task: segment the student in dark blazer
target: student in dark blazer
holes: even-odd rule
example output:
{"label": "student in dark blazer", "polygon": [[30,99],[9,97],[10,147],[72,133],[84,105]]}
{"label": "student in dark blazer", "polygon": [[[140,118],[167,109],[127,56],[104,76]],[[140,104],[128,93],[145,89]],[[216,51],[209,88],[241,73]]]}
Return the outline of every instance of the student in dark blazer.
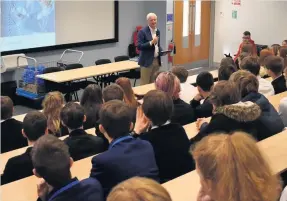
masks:
{"label": "student in dark blazer", "polygon": [[282,74],[284,69],[284,61],[281,57],[275,56],[270,56],[266,58],[266,66],[268,75],[272,77],[272,82],[271,82],[274,88],[275,94],[281,93],[287,90],[286,83],[286,81],[284,75]]}
{"label": "student in dark blazer", "polygon": [[157,16],[153,13],[148,13],[147,18],[148,26],[145,27],[138,32],[138,42],[137,47],[140,51],[140,53],[138,63],[140,65],[141,69],[141,85],[147,84],[153,82],[155,73],[158,71],[161,65],[161,57],[160,59],[162,49],[160,45],[160,32],[158,28],[157,27]]}
{"label": "student in dark blazer", "polygon": [[[171,98],[165,93],[159,90],[154,90],[149,92],[145,95],[142,107],[138,109],[137,119],[134,130],[134,135],[138,136],[141,139],[149,141],[152,145],[154,149],[156,161],[159,168],[159,175],[161,183],[163,183],[180,176],[193,170],[194,166],[193,160],[189,152],[189,140],[184,129],[181,125],[170,122],[173,108],[173,103]],[[147,132],[146,129],[150,122],[150,127]]]}
{"label": "student in dark blazer", "polygon": [[[24,153],[22,154],[9,159],[6,165],[1,179],[1,183],[2,185],[7,183],[27,177],[32,175],[33,165],[32,166],[31,153],[32,147],[28,147]],[[43,135],[48,133],[47,122],[47,120],[44,114],[40,112],[37,111],[33,111],[28,113],[25,117],[23,121],[23,128],[22,132],[25,137],[28,141],[29,145],[31,146]]]}
{"label": "student in dark blazer", "polygon": [[157,167],[152,146],[149,142],[134,138],[128,134],[133,128],[131,108],[123,102],[118,100],[112,100],[104,104],[100,111],[100,129],[110,143],[108,150],[96,156],[92,160],[92,168],[90,177],[95,178],[100,182],[104,190],[105,197],[113,187],[119,183],[125,180],[135,176],[147,177],[153,179],[158,180],[158,167]]}
{"label": "student in dark blazer", "polygon": [[181,125],[185,125],[193,122],[196,120],[195,117],[193,108],[187,103],[180,99],[179,95],[181,90],[180,86],[180,82],[179,80],[173,73],[169,72],[161,72],[157,77],[155,83],[156,89],[160,90],[164,92],[173,99],[174,108],[173,111],[171,118],[171,122],[173,123],[177,123]]}
{"label": "student in dark blazer", "polygon": [[[198,91],[198,93],[193,99],[190,103],[190,104],[194,110],[196,118],[200,118],[213,116],[212,115],[213,107],[209,100],[209,97],[212,89],[214,85],[214,82],[212,74],[209,72],[203,72],[199,74],[196,79],[196,83]],[[200,103],[203,99],[203,103],[202,104]]]}
{"label": "student in dark blazer", "polygon": [[1,96],[1,153],[3,153],[16,149],[23,147],[28,145],[27,140],[23,137],[22,132],[22,122],[18,121],[13,118],[12,119],[13,111],[13,103],[11,99],[7,96]]}
{"label": "student in dark blazer", "polygon": [[211,103],[214,105],[214,113],[209,123],[205,118],[197,119],[197,125],[199,132],[195,137],[190,140],[192,144],[199,141],[204,137],[213,133],[220,132],[231,133],[235,131],[243,131],[250,134],[255,138],[257,138],[258,133],[262,132],[261,128],[264,126],[258,121],[261,114],[261,110],[259,106],[251,102],[239,102],[241,98],[239,88],[234,83],[226,81],[219,81],[214,87],[211,93],[210,98]]}
{"label": "student in dark blazer", "polygon": [[87,157],[100,153],[106,150],[104,144],[103,139],[96,136],[87,134],[83,128],[83,124],[86,120],[86,118],[83,107],[77,103],[70,102],[65,105],[60,113],[60,117],[63,125],[67,127],[69,131],[69,136],[64,141],[69,147],[70,155],[75,161]]}
{"label": "student in dark blazer", "polygon": [[38,201],[104,201],[103,197],[102,188],[100,184],[96,179],[92,178],[85,179],[80,181],[76,178],[72,178],[70,168],[73,164],[73,160],[70,156],[69,149],[65,143],[54,136],[50,135],[45,135],[36,142],[32,151],[32,160],[34,168],[33,171],[34,175],[42,179],[41,180],[37,187],[38,197],[39,195]]}
{"label": "student in dark blazer", "polygon": [[231,76],[229,81],[234,82],[236,86],[238,86],[241,92],[241,101],[246,102],[250,101],[258,105],[261,110],[261,114],[258,120],[262,125],[261,130],[262,131],[258,133],[257,138],[258,140],[262,140],[276,134],[280,132],[284,129],[284,124],[278,113],[274,107],[264,95],[258,93],[259,84],[258,80],[255,75],[247,71],[243,70],[239,70]]}

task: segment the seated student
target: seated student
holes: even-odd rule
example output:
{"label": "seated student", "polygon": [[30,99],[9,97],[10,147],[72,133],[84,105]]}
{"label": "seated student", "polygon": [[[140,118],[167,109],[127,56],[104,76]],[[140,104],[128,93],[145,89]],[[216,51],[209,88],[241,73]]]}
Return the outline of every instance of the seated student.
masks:
{"label": "seated student", "polygon": [[201,187],[198,196],[198,201],[224,200],[235,201],[277,201],[280,195],[281,184],[278,176],[274,175],[268,163],[264,158],[257,145],[255,140],[251,136],[246,133],[238,132],[231,134],[221,134],[213,135],[203,138],[191,151],[196,163],[197,172],[199,176]]}
{"label": "seated student", "polygon": [[158,180],[158,167],[157,167],[152,146],[149,142],[134,138],[129,135],[130,132],[133,127],[131,110],[127,104],[118,100],[113,100],[105,103],[100,110],[100,129],[110,143],[108,150],[92,158],[92,162],[91,177],[98,179],[103,187],[105,196],[106,196],[113,187],[124,180],[137,176],[147,177],[153,179]]}
{"label": "seated student", "polygon": [[[165,93],[159,90],[152,90],[145,95],[144,100],[142,107],[138,109],[137,118],[134,130],[135,135],[139,135],[139,138],[148,141],[152,144],[155,154],[156,161],[159,169],[159,175],[161,183],[171,180],[193,170],[194,168],[193,160],[188,152],[189,148],[189,140],[186,133],[184,129],[181,125],[175,123],[171,123],[170,119],[172,114],[173,107],[173,103],[171,98]],[[146,132],[146,122],[150,122],[151,126],[150,130]]]}
{"label": "seated student", "polygon": [[112,84],[104,88],[103,93],[103,98],[104,102],[107,102],[111,100],[119,100],[123,101],[124,99],[124,94],[123,90],[119,85],[115,84]]}
{"label": "seated student", "polygon": [[272,77],[272,82],[271,82],[274,88],[275,92],[275,94],[281,93],[287,90],[286,85],[286,81],[284,75],[282,74],[284,69],[284,62],[282,58],[280,57],[275,56],[271,56],[266,59],[266,66],[268,75]]}
{"label": "seated student", "polygon": [[122,182],[113,188],[108,197],[107,196],[107,201],[172,201],[171,197],[166,189],[158,183],[150,179],[141,177],[134,177],[132,178]]}
{"label": "seated student", "polygon": [[268,77],[268,75],[266,71],[266,62],[265,62],[267,57],[272,56],[274,55],[273,51],[269,48],[267,48],[260,51],[259,61],[260,67],[260,71],[259,73],[260,77],[264,77],[262,78]]}
{"label": "seated student", "polygon": [[243,33],[242,42],[240,45],[236,55],[234,59],[234,61],[237,60],[237,59],[239,56],[242,50],[242,46],[246,44],[250,44],[251,46],[251,52],[254,56],[255,55],[257,54],[257,50],[254,40],[251,39],[251,33],[248,31],[246,31]]}
{"label": "seated student", "polygon": [[63,108],[60,114],[60,117],[63,125],[67,127],[69,131],[69,136],[64,141],[69,147],[70,155],[75,161],[87,157],[103,152],[106,148],[102,139],[102,138],[93,135],[87,134],[83,128],[83,123],[87,120],[85,115],[84,110],[78,103],[68,102]]}
{"label": "seated student", "polygon": [[97,121],[99,120],[99,111],[103,103],[102,92],[101,88],[98,85],[94,84],[89,84],[84,90],[80,103],[81,105],[84,109],[86,116],[86,122],[84,122],[84,129],[89,129],[95,127],[99,126],[98,125]]}
{"label": "seated student", "polygon": [[42,103],[43,108],[43,112],[47,119],[48,128],[49,132],[50,133],[58,137],[66,135],[68,135],[68,130],[61,124],[60,117],[60,113],[65,103],[63,95],[60,92],[56,91],[54,92],[49,92],[45,97]]}
{"label": "seated student", "polygon": [[188,76],[188,72],[185,67],[179,66],[174,66],[173,68],[172,66],[171,72],[179,79],[180,83],[181,91],[179,97],[184,101],[188,103],[192,100],[192,96],[193,98],[196,94],[196,91],[194,86],[187,82],[186,83]]}
{"label": "seated student", "polygon": [[199,132],[195,137],[191,139],[191,143],[199,141],[204,137],[212,133],[219,132],[231,132],[239,130],[250,133],[256,138],[258,133],[259,127],[260,126],[257,122],[261,114],[261,110],[259,106],[251,102],[240,102],[241,96],[239,89],[234,83],[226,81],[219,81],[214,87],[211,93],[210,97],[210,101],[213,105],[214,109],[214,114],[211,119],[209,124],[206,119],[197,119],[197,125]]}
{"label": "seated student", "polygon": [[259,73],[260,71],[260,65],[258,61],[257,57],[248,56],[242,60],[240,67],[242,70],[246,70],[250,72],[256,76],[259,82],[259,87],[258,92],[262,94],[267,97],[274,95],[274,89],[270,81],[267,80],[260,77]]}
{"label": "seated student", "polygon": [[90,178],[80,181],[76,178],[72,178],[71,174],[70,169],[73,164],[73,160],[70,156],[68,147],[64,142],[51,135],[45,135],[38,140],[35,144],[31,154],[34,168],[33,171],[34,175],[40,178],[42,178],[40,183],[38,184],[37,189],[38,197],[39,195],[38,201],[104,201],[103,196],[102,189],[100,183],[96,179]]}
{"label": "seated student", "polygon": [[22,129],[22,122],[18,121],[13,118],[12,119],[13,113],[13,103],[11,99],[7,96],[1,96],[1,153],[3,153],[16,149],[26,146],[27,146],[27,141],[23,136],[21,131]]}
{"label": "seated student", "polygon": [[284,67],[286,70],[287,66],[287,46],[283,46],[285,47],[281,47],[280,50],[279,54],[282,59],[283,57],[284,63]]}
{"label": "seated student", "polygon": [[231,75],[232,74],[237,71],[236,67],[234,67],[236,66],[231,64],[226,66],[224,65],[220,66],[220,68],[218,70],[218,80],[220,81],[224,80],[228,80]]}
{"label": "seated student", "polygon": [[169,95],[173,100],[174,108],[171,120],[172,123],[178,123],[182,125],[185,125],[191,123],[195,121],[195,117],[194,112],[191,106],[187,103],[180,99],[179,95],[181,90],[180,86],[180,82],[178,78],[173,74],[169,72],[161,72],[157,77],[155,81],[156,90],[157,89],[163,91]]}
{"label": "seated student", "polygon": [[[208,117],[212,116],[213,107],[211,103],[210,103],[208,99],[209,99],[210,93],[214,85],[214,82],[212,74],[208,72],[203,72],[199,74],[196,79],[196,83],[198,91],[198,93],[193,99],[190,103],[195,112],[196,119],[197,118]],[[201,105],[200,101],[202,101],[203,99],[203,103]]]}
{"label": "seated student", "polygon": [[[28,147],[24,153],[20,155],[10,158],[7,163],[3,172],[1,183],[2,185],[7,183],[27,177],[32,175],[33,165],[32,166],[31,153],[32,147]],[[48,133],[47,124],[47,120],[44,114],[40,112],[36,111],[33,111],[28,113],[25,117],[23,121],[23,128],[22,132],[24,137],[28,139],[28,144],[31,146],[43,135]]]}
{"label": "seated student", "polygon": [[281,46],[278,44],[275,44],[271,45],[272,52],[273,52],[275,56],[279,56],[280,52],[280,50]]}
{"label": "seated student", "polygon": [[282,46],[287,46],[287,40],[283,40],[282,42]]}
{"label": "seated student", "polygon": [[258,121],[262,125],[257,137],[258,140],[262,140],[266,138],[276,134],[282,131],[284,127],[283,123],[279,115],[276,110],[273,106],[264,95],[258,93],[258,89],[259,83],[255,75],[245,70],[241,70],[236,72],[230,77],[230,81],[235,83],[236,86],[238,86],[241,92],[241,101],[244,102],[250,101],[260,106],[262,112]]}
{"label": "seated student", "polygon": [[[283,97],[285,98],[281,99],[279,107],[279,114],[286,128],[287,126],[287,97]],[[287,88],[287,66],[284,71],[285,75],[286,85]]]}

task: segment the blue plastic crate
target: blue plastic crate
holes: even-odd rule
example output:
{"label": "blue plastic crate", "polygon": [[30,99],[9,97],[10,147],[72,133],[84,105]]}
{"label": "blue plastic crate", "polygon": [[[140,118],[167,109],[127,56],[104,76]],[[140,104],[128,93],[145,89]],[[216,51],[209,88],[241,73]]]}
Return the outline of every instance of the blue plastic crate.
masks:
{"label": "blue plastic crate", "polygon": [[21,88],[17,88],[16,90],[16,94],[20,96],[26,97],[26,98],[35,100],[37,99],[44,98],[44,95],[42,94],[36,94],[25,90]]}

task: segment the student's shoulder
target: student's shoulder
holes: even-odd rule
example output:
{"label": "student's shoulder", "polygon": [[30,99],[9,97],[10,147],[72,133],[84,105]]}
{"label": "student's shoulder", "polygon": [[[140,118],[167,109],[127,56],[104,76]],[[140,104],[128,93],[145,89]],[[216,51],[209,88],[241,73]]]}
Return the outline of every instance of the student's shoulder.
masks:
{"label": "student's shoulder", "polygon": [[8,119],[1,123],[1,125],[8,125],[13,127],[11,128],[15,128],[13,129],[17,128],[21,128],[22,130],[22,127],[23,123],[13,118],[9,119]]}
{"label": "student's shoulder", "polygon": [[102,187],[100,183],[96,178],[90,177],[85,179],[84,179],[80,181],[80,184],[84,187],[89,187],[94,188],[101,189]]}
{"label": "student's shoulder", "polygon": [[6,167],[15,167],[19,168],[22,165],[27,163],[31,163],[31,158],[28,154],[24,153],[23,154],[16,156],[15,156],[11,158],[7,161]]}

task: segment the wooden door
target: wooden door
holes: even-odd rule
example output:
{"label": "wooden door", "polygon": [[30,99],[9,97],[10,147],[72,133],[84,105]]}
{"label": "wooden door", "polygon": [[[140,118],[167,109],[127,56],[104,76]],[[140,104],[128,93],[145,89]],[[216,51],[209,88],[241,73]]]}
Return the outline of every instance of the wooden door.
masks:
{"label": "wooden door", "polygon": [[211,5],[211,1],[191,0],[178,0],[174,2],[174,41],[176,45],[176,54],[174,57],[174,65],[191,63],[196,61],[207,60],[209,59],[210,35],[210,23]]}

